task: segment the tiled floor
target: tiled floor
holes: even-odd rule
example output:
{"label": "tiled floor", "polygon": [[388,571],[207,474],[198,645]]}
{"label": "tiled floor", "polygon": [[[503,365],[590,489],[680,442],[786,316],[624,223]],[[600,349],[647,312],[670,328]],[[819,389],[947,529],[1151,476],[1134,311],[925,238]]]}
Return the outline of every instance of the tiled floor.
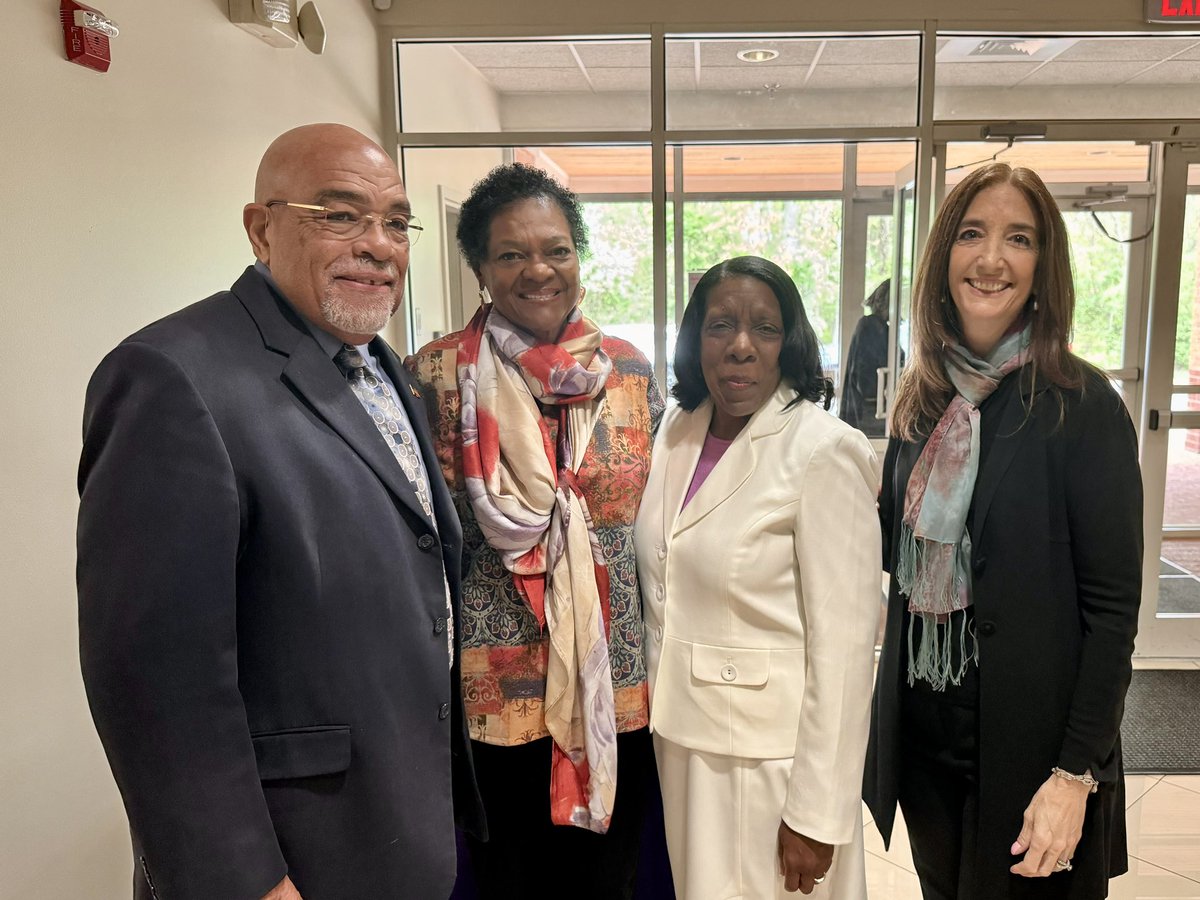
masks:
{"label": "tiled floor", "polygon": [[[1183,898],[1200,900],[1200,775],[1176,776],[1139,775],[1126,777],[1127,801],[1127,821],[1130,857],[1129,872],[1110,883],[1109,900],[1153,900]],[[885,851],[882,840],[864,806],[868,890],[871,897],[883,900],[922,900],[901,818],[898,813],[891,848]],[[1190,660],[1135,661],[1138,668],[1200,668],[1200,663]]]}

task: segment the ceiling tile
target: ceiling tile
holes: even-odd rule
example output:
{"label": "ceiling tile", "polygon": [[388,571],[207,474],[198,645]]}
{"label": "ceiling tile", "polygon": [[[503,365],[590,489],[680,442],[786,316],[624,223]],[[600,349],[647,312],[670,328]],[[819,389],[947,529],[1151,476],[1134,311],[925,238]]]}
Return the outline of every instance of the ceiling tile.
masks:
{"label": "ceiling tile", "polygon": [[911,67],[915,76],[919,63],[919,52],[920,42],[918,37],[851,39],[828,39],[818,65],[833,64],[905,64]]}
{"label": "ceiling tile", "polygon": [[969,87],[1011,87],[1041,64],[1034,62],[972,62],[970,63],[939,63],[936,68],[935,81],[938,86]]}
{"label": "ceiling tile", "polygon": [[547,68],[576,66],[575,61],[566,43],[560,42],[509,42],[505,43],[462,43],[453,45],[465,59],[477,68]]}
{"label": "ceiling tile", "polygon": [[750,70],[721,67],[701,69],[699,86],[701,90],[729,91],[734,90],[763,90],[766,85],[779,85],[779,89],[794,90],[802,87],[808,72],[808,66],[792,66],[790,67],[756,68]]}
{"label": "ceiling tile", "polygon": [[818,64],[807,84],[808,90],[837,90],[886,87],[902,87],[915,85],[918,74],[916,68],[910,65],[865,65],[851,66],[847,65],[827,66]]}
{"label": "ceiling tile", "polygon": [[650,69],[650,46],[648,41],[624,42],[594,42],[580,41],[573,44],[580,58],[589,69],[604,68]]}
{"label": "ceiling tile", "polygon": [[670,68],[666,69],[666,87],[668,92],[677,91],[693,91],[697,89],[694,68],[690,67],[684,68]]}
{"label": "ceiling tile", "polygon": [[1054,60],[1046,64],[1021,82],[1021,86],[1050,85],[1098,86],[1116,85],[1146,69],[1147,63],[1138,61],[1070,62]]}
{"label": "ceiling tile", "polygon": [[597,92],[632,92],[649,93],[650,83],[649,71],[615,68],[589,68],[588,75],[594,88]]}
{"label": "ceiling tile", "polygon": [[689,67],[694,66],[696,41],[690,40],[666,40],[666,66],[671,67]]}
{"label": "ceiling tile", "polygon": [[1196,60],[1172,60],[1153,67],[1130,79],[1128,84],[1139,85],[1157,84],[1168,85],[1193,85],[1200,84],[1200,57]]}
{"label": "ceiling tile", "polygon": [[[709,40],[701,41],[701,64],[705,67],[749,67],[759,69],[781,66],[796,66],[810,64],[821,42],[817,40],[760,40],[749,38],[738,40]],[[759,48],[779,50],[780,56],[776,59],[760,63],[747,63],[737,58],[737,53],[742,50]]]}
{"label": "ceiling tile", "polygon": [[480,70],[482,75],[491,83],[494,88],[502,93],[563,92],[590,92],[590,87],[577,66],[569,68],[488,68]]}
{"label": "ceiling tile", "polygon": [[1055,61],[1132,61],[1137,60],[1156,61],[1165,59],[1193,45],[1200,46],[1195,38],[1174,38],[1156,36],[1141,38],[1095,39],[1080,39],[1076,44],[1057,56]]}

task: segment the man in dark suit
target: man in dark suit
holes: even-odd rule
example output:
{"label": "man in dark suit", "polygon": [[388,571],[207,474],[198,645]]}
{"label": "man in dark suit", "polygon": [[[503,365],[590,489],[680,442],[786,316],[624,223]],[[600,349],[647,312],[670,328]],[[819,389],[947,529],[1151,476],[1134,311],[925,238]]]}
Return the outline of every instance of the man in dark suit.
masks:
{"label": "man in dark suit", "polygon": [[436,464],[418,392],[388,345],[376,335],[399,306],[415,223],[396,166],[380,147],[344,125],[312,125],[286,132],[267,149],[243,220],[258,260],[231,288],[150,325],[121,343],[98,367],[87,392],[79,483],[78,577],[82,669],[92,712],[128,813],[135,857],[134,897],[168,900],[346,900],[350,898],[446,898],[455,874],[454,812],[476,832],[483,828],[460,705],[453,622],[459,595],[461,529]]}

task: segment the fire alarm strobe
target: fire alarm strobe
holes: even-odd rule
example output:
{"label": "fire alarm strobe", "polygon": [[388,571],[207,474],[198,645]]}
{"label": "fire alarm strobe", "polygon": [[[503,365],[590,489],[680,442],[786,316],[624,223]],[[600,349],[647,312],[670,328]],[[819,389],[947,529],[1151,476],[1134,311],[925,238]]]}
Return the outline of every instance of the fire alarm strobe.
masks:
{"label": "fire alarm strobe", "polygon": [[101,72],[106,72],[111,64],[110,39],[117,36],[119,32],[116,23],[97,10],[72,0],[62,0],[60,7],[60,16],[63,28],[65,52],[68,60]]}

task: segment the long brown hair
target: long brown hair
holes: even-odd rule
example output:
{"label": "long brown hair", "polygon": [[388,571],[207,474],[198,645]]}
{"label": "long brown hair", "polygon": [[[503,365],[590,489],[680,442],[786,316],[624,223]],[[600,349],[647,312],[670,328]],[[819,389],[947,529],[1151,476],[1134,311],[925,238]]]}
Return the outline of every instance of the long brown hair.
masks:
{"label": "long brown hair", "polygon": [[955,394],[943,367],[943,348],[948,342],[962,342],[962,330],[948,284],[949,257],[961,222],[975,197],[984,189],[1007,184],[1022,192],[1036,218],[1038,256],[1031,293],[1023,313],[1031,327],[1031,379],[1037,371],[1053,384],[1063,388],[1080,387],[1086,364],[1068,350],[1068,341],[1073,321],[1075,300],[1066,227],[1058,207],[1040,177],[1033,170],[995,162],[973,171],[949,193],[937,214],[914,283],[911,308],[912,356],[899,382],[891,424],[892,433],[906,440],[914,440],[932,429]]}

